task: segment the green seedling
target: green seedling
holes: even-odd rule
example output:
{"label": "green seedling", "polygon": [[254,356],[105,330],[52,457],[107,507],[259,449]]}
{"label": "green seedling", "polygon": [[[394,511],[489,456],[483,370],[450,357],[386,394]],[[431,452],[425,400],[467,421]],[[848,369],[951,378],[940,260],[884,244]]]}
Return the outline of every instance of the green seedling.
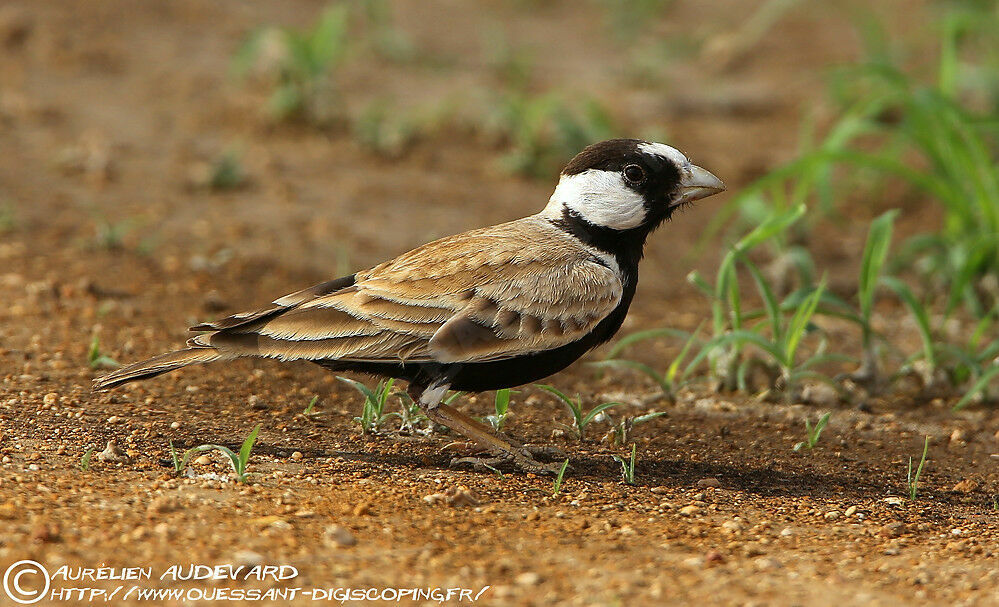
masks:
{"label": "green seedling", "polygon": [[210,189],[219,191],[235,189],[245,184],[248,177],[243,166],[239,152],[232,150],[225,152],[212,163],[207,184]]}
{"label": "green seedling", "polygon": [[564,476],[568,468],[569,462],[567,458],[563,463],[554,481],[553,486],[553,490],[552,497],[558,496],[561,491]]}
{"label": "green seedling", "polygon": [[[671,329],[655,329],[637,332],[622,338],[608,353],[605,360],[589,363],[598,367],[627,369],[639,372],[654,381],[660,388],[667,399],[671,402],[675,402],[677,391],[688,383],[692,369],[681,366],[695,343],[700,344],[699,335],[703,322],[692,334]],[[679,353],[662,374],[649,365],[638,361],[616,358],[628,346],[650,339],[657,338],[665,336],[676,336],[686,339]]]}
{"label": "green seedling", "polygon": [[912,467],[912,458],[909,456],[907,471],[907,490],[910,501],[915,501],[917,497],[919,480],[922,473],[927,456],[928,451],[929,437],[924,438],[924,446],[921,458],[914,474]]}
{"label": "green seedling", "polygon": [[396,158],[402,155],[420,135],[420,131],[413,117],[396,108],[391,108],[383,102],[373,102],[366,107],[352,123],[353,136],[359,143],[375,153],[388,158]]}
{"label": "green seedling", "polygon": [[116,368],[122,366],[112,358],[105,355],[101,352],[99,337],[95,334],[92,338],[88,354],[88,363],[91,369],[110,368]]}
{"label": "green seedling", "polygon": [[94,248],[112,251],[122,251],[125,247],[125,239],[136,227],[134,220],[126,219],[116,222],[112,222],[104,218],[96,219],[95,227],[94,244]]}
{"label": "green seedling", "polygon": [[180,474],[184,468],[185,462],[183,457],[176,449],[172,441],[170,441],[169,446],[171,458],[171,461],[175,474]]}
{"label": "green seedling", "polygon": [[827,424],[831,416],[831,412],[826,412],[817,422],[813,428],[808,419],[805,419],[806,435],[806,440],[795,444],[793,448],[794,451],[799,451],[805,448],[811,450],[815,447],[819,440],[822,432]]}
{"label": "green seedling", "polygon": [[363,435],[378,432],[380,426],[389,415],[384,413],[385,405],[390,395],[395,379],[381,380],[373,391],[361,382],[338,376],[337,379],[353,387],[364,395],[365,399],[360,416],[352,420],[360,424]]}
{"label": "green seedling", "polygon": [[613,455],[613,458],[622,466],[622,476],[623,480],[626,484],[633,485],[635,480],[636,445],[632,444],[630,460],[628,460],[618,455]]}
{"label": "green seedling", "polygon": [[632,417],[626,417],[613,426],[610,433],[612,443],[618,445],[623,445],[627,443],[634,427],[635,426],[649,421],[667,415],[667,412],[653,412],[648,414]]}
{"label": "green seedling", "polygon": [[600,103],[592,99],[570,104],[555,92],[537,97],[520,91],[504,94],[498,101],[490,119],[493,133],[509,146],[509,151],[501,160],[502,165],[512,172],[536,178],[546,177],[559,169],[580,149],[592,142],[611,137],[615,130],[610,114]]}
{"label": "green seedling", "polygon": [[367,23],[368,40],[372,49],[380,56],[391,61],[399,63],[407,63],[413,61],[417,55],[417,49],[409,37],[402,31],[395,26],[390,3],[385,0],[363,0],[358,4]]}
{"label": "green seedling", "polygon": [[262,28],[251,34],[234,56],[233,69],[237,76],[244,77],[253,72],[268,79],[272,89],[267,105],[268,112],[277,120],[302,119],[313,124],[323,126],[331,123],[343,113],[342,101],[338,94],[334,72],[342,66],[348,50],[350,17],[348,5],[337,5],[326,9],[310,29],[301,30],[271,27]]}
{"label": "green seedling", "polygon": [[251,432],[242,444],[238,454],[227,447],[215,444],[208,444],[197,446],[187,450],[182,458],[180,468],[186,467],[190,457],[196,453],[214,450],[218,451],[226,455],[235,473],[237,481],[241,483],[246,483],[248,474],[247,469],[254,444],[261,426],[259,423]]}
{"label": "green seedling", "polygon": [[79,469],[85,472],[90,469],[90,462],[93,454],[96,449],[94,447],[90,447],[84,454],[81,458],[79,465]]}
{"label": "green seedling", "polygon": [[874,333],[871,327],[871,319],[873,311],[875,291],[885,262],[891,241],[893,224],[898,211],[892,210],[883,214],[872,222],[863,254],[859,279],[858,295],[861,321],[863,357],[860,367],[854,375],[855,379],[872,382],[876,380],[878,375],[877,358],[874,348]]}
{"label": "green seedling", "polygon": [[484,418],[497,432],[501,431],[507,417],[511,393],[511,389],[502,389],[496,391],[494,405],[494,414],[489,415]]}
{"label": "green seedling", "polygon": [[580,441],[585,440],[585,429],[597,416],[613,407],[624,404],[619,402],[614,402],[604,403],[596,406],[587,413],[583,414],[581,397],[577,394],[575,399],[570,398],[560,391],[549,385],[535,384],[535,386],[549,392],[566,405],[572,415],[574,424],[573,429]]}
{"label": "green seedling", "polygon": [[315,406],[319,399],[319,395],[314,395],[303,412],[303,414],[307,416],[312,414]]}

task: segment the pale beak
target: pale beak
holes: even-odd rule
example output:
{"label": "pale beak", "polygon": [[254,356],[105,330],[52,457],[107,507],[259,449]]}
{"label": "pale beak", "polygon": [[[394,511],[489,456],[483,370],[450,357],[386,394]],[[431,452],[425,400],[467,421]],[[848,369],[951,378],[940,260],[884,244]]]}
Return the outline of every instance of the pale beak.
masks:
{"label": "pale beak", "polygon": [[669,206],[671,208],[716,194],[725,190],[726,186],[720,179],[710,172],[703,168],[695,165],[688,165],[688,173],[680,180],[680,197]]}

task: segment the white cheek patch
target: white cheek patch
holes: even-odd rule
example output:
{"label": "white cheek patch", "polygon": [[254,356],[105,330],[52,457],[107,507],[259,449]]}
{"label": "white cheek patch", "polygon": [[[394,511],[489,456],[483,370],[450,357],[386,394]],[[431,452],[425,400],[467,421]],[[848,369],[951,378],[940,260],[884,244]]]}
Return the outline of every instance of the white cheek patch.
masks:
{"label": "white cheek patch", "polygon": [[678,168],[686,166],[689,162],[688,158],[677,149],[665,144],[650,142],[644,142],[637,146],[642,153],[660,156],[670,161]]}
{"label": "white cheek patch", "polygon": [[628,187],[619,172],[589,169],[580,174],[562,176],[545,210],[544,214],[556,217],[561,216],[563,207],[575,212],[583,219],[591,224],[618,230],[627,230],[641,225],[646,217],[645,201],[642,195]]}

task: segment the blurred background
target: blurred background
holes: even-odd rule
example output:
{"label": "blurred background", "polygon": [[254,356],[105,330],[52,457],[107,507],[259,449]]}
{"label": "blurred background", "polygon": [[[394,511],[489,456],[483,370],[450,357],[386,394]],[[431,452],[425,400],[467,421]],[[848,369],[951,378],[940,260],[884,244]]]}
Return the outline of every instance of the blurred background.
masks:
{"label": "blurred background", "polygon": [[[976,604],[995,584],[999,370],[999,3],[993,0],[633,0],[344,0],[44,0],[0,0],[0,520],[0,567],[21,557],[94,566],[98,555],[120,566],[233,560],[293,563],[314,583],[492,584],[496,604],[656,604],[679,596],[703,604],[781,604],[899,603]],[[449,470],[448,436],[384,383],[374,396],[311,365],[245,360],[176,373],[101,396],[90,394],[90,379],[107,368],[177,348],[191,324],[252,308],[299,288],[374,265],[431,239],[528,215],[544,208],[562,165],[588,143],[612,137],[641,137],[669,143],[724,180],[729,190],[685,210],[649,239],[638,294],[620,338],[550,380],[566,398],[527,385],[512,393],[461,397],[460,406],[512,435],[566,449],[575,468],[563,487],[532,475],[491,475]],[[204,454],[182,463],[177,453],[256,438],[249,478]],[[485,507],[455,510],[456,498]]]}

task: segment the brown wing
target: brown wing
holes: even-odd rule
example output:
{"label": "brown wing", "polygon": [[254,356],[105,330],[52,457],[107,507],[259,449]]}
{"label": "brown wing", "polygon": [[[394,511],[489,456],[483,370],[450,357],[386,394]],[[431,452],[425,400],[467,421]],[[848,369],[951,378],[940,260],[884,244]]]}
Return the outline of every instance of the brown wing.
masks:
{"label": "brown wing", "polygon": [[267,314],[230,326],[202,325],[223,330],[193,338],[194,345],[209,345],[228,352],[288,359],[333,359],[380,362],[401,361],[476,362],[496,360],[561,346],[585,336],[620,303],[623,286],[611,266],[541,219],[529,218],[438,240],[355,276],[353,284],[335,291],[308,297],[299,296],[278,299],[276,305],[289,304],[288,309],[267,309]]}

